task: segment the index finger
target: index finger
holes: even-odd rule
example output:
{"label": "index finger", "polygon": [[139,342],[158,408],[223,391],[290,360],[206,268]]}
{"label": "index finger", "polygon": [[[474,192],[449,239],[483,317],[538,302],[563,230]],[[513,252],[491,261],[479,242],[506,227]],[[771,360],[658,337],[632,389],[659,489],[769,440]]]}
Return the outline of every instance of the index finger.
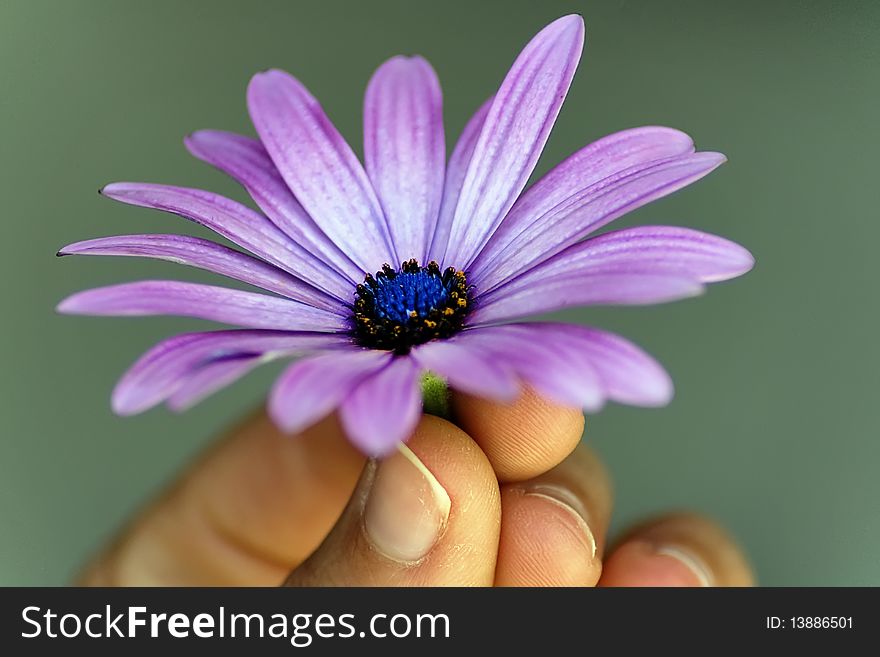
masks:
{"label": "index finger", "polygon": [[453,392],[451,397],[454,421],[477,442],[489,459],[499,480],[505,482],[525,480],[542,474],[559,464],[575,449],[582,437],[585,420],[581,410],[556,404],[545,399],[526,387],[522,395],[512,404],[493,402],[463,393]]}

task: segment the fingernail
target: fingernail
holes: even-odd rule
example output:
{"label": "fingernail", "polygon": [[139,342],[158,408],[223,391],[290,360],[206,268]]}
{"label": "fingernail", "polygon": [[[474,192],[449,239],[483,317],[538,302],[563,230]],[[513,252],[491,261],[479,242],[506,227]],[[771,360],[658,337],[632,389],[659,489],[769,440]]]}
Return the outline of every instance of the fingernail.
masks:
{"label": "fingernail", "polygon": [[447,521],[451,504],[448,494],[435,477],[408,447],[400,445],[399,453],[379,463],[366,503],[364,514],[365,533],[375,549],[391,560],[404,562],[418,561],[428,554],[439,538]]}
{"label": "fingernail", "polygon": [[702,587],[708,587],[712,586],[712,578],[711,573],[702,560],[691,552],[678,546],[666,545],[655,549],[656,554],[670,557],[676,560],[688,570]]}
{"label": "fingernail", "polygon": [[592,557],[596,557],[597,547],[595,539],[588,522],[588,515],[586,509],[578,497],[570,491],[562,487],[550,484],[537,484],[524,489],[524,493],[529,496],[539,497],[553,504],[570,515]]}

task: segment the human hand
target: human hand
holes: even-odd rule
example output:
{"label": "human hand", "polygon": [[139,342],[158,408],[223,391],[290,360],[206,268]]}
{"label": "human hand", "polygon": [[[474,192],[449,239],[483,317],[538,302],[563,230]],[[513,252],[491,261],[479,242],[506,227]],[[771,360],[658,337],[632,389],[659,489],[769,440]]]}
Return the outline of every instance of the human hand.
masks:
{"label": "human hand", "polygon": [[382,462],[369,462],[346,441],[334,416],[293,438],[281,435],[262,412],[247,421],[197,461],[185,475],[145,511],[78,578],[86,585],[251,585],[488,586],[649,586],[750,585],[753,575],[739,549],[716,523],[692,514],[668,514],[628,530],[615,548],[606,551],[606,534],[612,507],[609,479],[595,454],[580,442],[584,421],[580,412],[550,404],[528,392],[516,404],[507,406],[453,394],[452,403],[458,426],[432,416],[424,416],[409,444]]}

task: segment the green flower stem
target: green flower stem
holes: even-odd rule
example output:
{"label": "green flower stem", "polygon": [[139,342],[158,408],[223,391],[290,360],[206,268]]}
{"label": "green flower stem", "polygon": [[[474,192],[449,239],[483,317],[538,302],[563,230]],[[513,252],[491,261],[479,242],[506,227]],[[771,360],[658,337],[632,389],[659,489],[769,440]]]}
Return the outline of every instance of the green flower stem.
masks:
{"label": "green flower stem", "polygon": [[423,401],[423,407],[424,413],[443,418],[452,421],[449,394],[449,389],[445,380],[430,372],[426,372],[422,377],[421,382],[421,386]]}

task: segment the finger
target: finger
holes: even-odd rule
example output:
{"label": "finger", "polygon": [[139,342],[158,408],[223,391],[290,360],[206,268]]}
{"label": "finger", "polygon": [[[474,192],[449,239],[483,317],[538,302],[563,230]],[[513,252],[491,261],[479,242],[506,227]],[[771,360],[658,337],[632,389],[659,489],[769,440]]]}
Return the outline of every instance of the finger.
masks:
{"label": "finger", "polygon": [[611,511],[612,497],[610,481],[605,469],[592,450],[582,444],[560,464],[546,473],[530,480],[502,486],[502,523],[495,582],[497,586],[595,586],[602,571],[601,558]]}
{"label": "finger", "polygon": [[491,465],[477,445],[460,429],[438,417],[424,416],[408,446],[385,460],[368,464],[345,512],[324,543],[306,562],[292,573],[287,583],[291,586],[486,586],[492,584],[497,554],[500,519],[499,489]]}
{"label": "finger", "polygon": [[696,514],[676,513],[646,522],[628,532],[608,557],[599,586],[750,586],[754,584],[753,574],[742,552],[727,532],[716,523]]}
{"label": "finger", "polygon": [[365,460],[345,439],[334,416],[293,437],[281,434],[262,411],[244,422],[204,455],[171,488],[141,514],[103,554],[81,575],[80,583],[98,585],[276,585],[320,544],[343,510]]}
{"label": "finger", "polygon": [[500,481],[518,481],[537,476],[560,463],[577,445],[583,435],[584,417],[580,410],[557,405],[542,398],[530,389],[525,389],[519,399],[511,404],[496,403],[466,394],[454,392],[451,399],[456,422],[478,443],[489,459]]}

